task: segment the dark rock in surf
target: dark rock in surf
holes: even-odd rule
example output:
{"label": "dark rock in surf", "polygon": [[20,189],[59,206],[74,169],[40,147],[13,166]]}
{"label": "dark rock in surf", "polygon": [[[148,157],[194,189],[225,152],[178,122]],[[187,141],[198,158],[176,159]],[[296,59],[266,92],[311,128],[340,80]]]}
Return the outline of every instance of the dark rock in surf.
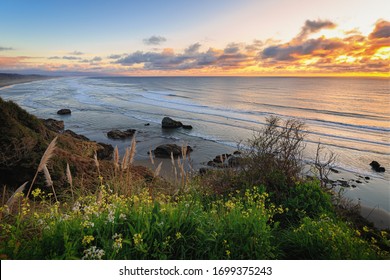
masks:
{"label": "dark rock in surf", "polygon": [[[182,154],[182,147],[175,144],[162,144],[164,145],[160,145],[153,150],[155,157],[166,158],[172,157],[171,156],[172,153],[174,157],[181,156]],[[186,153],[188,154],[194,150],[189,146],[187,146]]]}
{"label": "dark rock in surf", "polygon": [[385,172],[385,168],[380,165],[377,161],[372,161],[370,164],[370,165],[374,171],[379,172]]}
{"label": "dark rock in surf", "polygon": [[57,111],[57,114],[62,115],[70,115],[71,114],[71,110],[69,109],[61,109]]}
{"label": "dark rock in surf", "polygon": [[190,130],[194,128],[190,125],[182,125],[182,128],[185,129]]}
{"label": "dark rock in surf", "polygon": [[172,119],[169,117],[164,117],[162,121],[162,128],[179,128],[183,126],[183,125],[180,121],[176,121]]}
{"label": "dark rock in surf", "polygon": [[112,130],[107,133],[107,136],[112,139],[124,139],[132,137],[135,134],[136,130],[134,129],[129,129],[124,131],[118,130]]}

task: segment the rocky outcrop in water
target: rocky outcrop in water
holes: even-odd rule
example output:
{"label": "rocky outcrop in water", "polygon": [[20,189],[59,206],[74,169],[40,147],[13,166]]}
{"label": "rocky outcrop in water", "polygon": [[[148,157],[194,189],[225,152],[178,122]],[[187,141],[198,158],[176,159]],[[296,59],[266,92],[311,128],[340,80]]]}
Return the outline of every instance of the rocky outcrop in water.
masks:
{"label": "rocky outcrop in water", "polygon": [[379,172],[385,172],[385,168],[382,166],[376,161],[372,161],[370,164],[370,165],[374,171]]}
{"label": "rocky outcrop in water", "polygon": [[172,118],[168,117],[164,117],[162,121],[162,128],[179,128],[183,126],[183,124],[179,121],[173,120]]}
{"label": "rocky outcrop in water", "polygon": [[193,128],[191,125],[186,125],[179,121],[173,120],[172,118],[168,117],[164,117],[162,121],[162,128],[168,129],[181,128],[185,129],[190,130]]}
{"label": "rocky outcrop in water", "polygon": [[69,109],[61,109],[57,111],[57,114],[60,115],[70,115],[71,114],[71,110]]}
{"label": "rocky outcrop in water", "polygon": [[[164,144],[157,147],[153,150],[155,157],[166,158],[172,157],[171,156],[172,153],[174,157],[181,156],[182,154],[182,147],[175,144]],[[193,151],[193,149],[189,146],[187,146],[186,151],[187,154]]]}
{"label": "rocky outcrop in water", "polygon": [[118,130],[112,130],[107,133],[107,136],[112,139],[124,139],[128,138],[133,137],[136,131],[135,129],[128,129],[124,131]]}

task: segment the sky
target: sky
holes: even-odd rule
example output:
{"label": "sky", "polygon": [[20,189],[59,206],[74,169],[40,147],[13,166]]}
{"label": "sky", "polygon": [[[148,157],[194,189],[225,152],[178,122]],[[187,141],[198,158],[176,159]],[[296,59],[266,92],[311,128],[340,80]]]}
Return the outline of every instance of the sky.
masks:
{"label": "sky", "polygon": [[389,77],[390,47],[390,2],[386,0],[188,0],[146,0],[140,1],[122,0],[58,0],[0,0],[0,72],[72,75],[183,76],[191,75],[200,76],[378,76]]}

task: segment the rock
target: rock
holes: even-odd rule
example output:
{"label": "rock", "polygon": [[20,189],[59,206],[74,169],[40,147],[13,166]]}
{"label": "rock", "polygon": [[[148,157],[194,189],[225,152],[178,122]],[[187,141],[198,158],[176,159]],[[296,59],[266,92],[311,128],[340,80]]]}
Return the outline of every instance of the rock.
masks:
{"label": "rock", "polygon": [[190,125],[182,125],[182,128],[185,129],[190,130],[194,128]]}
{"label": "rock", "polygon": [[[182,154],[182,147],[175,144],[164,144],[159,146],[153,151],[156,158],[157,157],[167,158],[171,157],[171,153],[172,153],[174,157],[181,156]],[[189,146],[187,146],[187,154],[193,151],[193,149]]]}
{"label": "rock", "polygon": [[89,141],[90,139],[83,135],[79,134],[77,134],[71,130],[66,130],[65,129],[64,134],[72,135],[71,136],[77,139],[85,141]]}
{"label": "rock", "polygon": [[354,181],[359,184],[362,184],[362,181],[358,180]]}
{"label": "rock", "polygon": [[67,115],[71,114],[71,110],[69,109],[59,109],[61,110],[57,111],[57,114],[62,115]]}
{"label": "rock", "polygon": [[344,187],[349,187],[350,186],[349,182],[345,180],[339,180],[341,179],[337,180],[338,184],[339,182],[341,186]]}
{"label": "rock", "polygon": [[134,129],[129,129],[124,131],[118,130],[112,130],[107,133],[107,136],[112,139],[123,139],[132,137],[135,134],[136,130]]}
{"label": "rock", "polygon": [[42,119],[42,120],[47,128],[53,131],[58,132],[62,131],[64,128],[64,122],[62,121],[57,120],[49,118],[50,119]]}
{"label": "rock", "polygon": [[370,166],[374,169],[376,169],[380,167],[380,164],[376,161],[372,161],[370,164]]}
{"label": "rock", "polygon": [[385,172],[385,168],[380,165],[377,161],[372,161],[370,164],[370,165],[374,171],[379,172]]}
{"label": "rock", "polygon": [[174,120],[169,117],[164,117],[162,121],[162,128],[179,128],[183,126],[183,124],[181,122],[177,121]]}
{"label": "rock", "polygon": [[365,177],[366,180],[370,180],[370,177],[368,176]]}
{"label": "rock", "polygon": [[339,171],[333,168],[330,168],[330,171],[337,174],[338,172],[339,174]]}
{"label": "rock", "polygon": [[220,154],[222,155],[217,155],[213,160],[213,162],[220,164],[220,163],[224,163],[226,159],[227,160],[231,155],[232,154]]}
{"label": "rock", "polygon": [[112,157],[114,149],[112,145],[103,143],[98,143],[101,147],[101,149],[97,150],[97,158],[100,160],[110,160]]}
{"label": "rock", "polygon": [[243,154],[239,151],[237,150],[233,152],[233,155],[239,155]]}
{"label": "rock", "polygon": [[150,126],[150,123],[146,123],[146,124],[143,125],[145,126]]}

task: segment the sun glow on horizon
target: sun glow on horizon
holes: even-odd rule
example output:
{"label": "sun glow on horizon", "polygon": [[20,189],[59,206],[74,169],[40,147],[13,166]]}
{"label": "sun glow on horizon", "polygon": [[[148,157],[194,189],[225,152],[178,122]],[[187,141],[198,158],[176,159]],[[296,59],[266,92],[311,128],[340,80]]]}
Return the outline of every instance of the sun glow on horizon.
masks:
{"label": "sun glow on horizon", "polygon": [[[288,1],[279,0],[278,5],[274,3],[252,3],[243,1],[242,6],[236,3],[228,9],[229,13],[225,14],[208,15],[215,22],[201,22],[197,17],[195,26],[191,25],[195,30],[182,30],[175,24],[164,28],[168,30],[180,30],[178,34],[187,36],[185,44],[177,38],[157,34],[138,38],[138,43],[134,44],[126,37],[110,41],[111,30],[102,31],[85,26],[84,19],[79,19],[79,25],[74,25],[72,30],[62,25],[64,33],[77,33],[67,46],[73,49],[69,50],[61,44],[50,38],[41,38],[45,43],[40,44],[36,37],[31,37],[31,47],[27,38],[22,38],[22,46],[14,46],[10,43],[0,41],[0,71],[25,73],[93,75],[166,76],[330,76],[367,76],[390,77],[389,69],[390,55],[390,22],[380,17],[372,22],[363,22],[374,16],[360,18],[353,21],[346,20],[349,16],[342,17],[334,16],[340,20],[340,23],[327,18],[318,18],[302,20],[301,27],[294,25],[295,35],[291,33],[293,28],[279,21],[281,16],[286,20],[297,22],[297,15],[291,12],[298,10],[298,6],[289,6],[291,10],[280,11],[280,15],[273,17],[266,16],[263,21],[256,21],[258,17],[255,8],[262,9],[266,7],[275,12],[279,10],[281,4],[287,5]],[[272,34],[268,32],[262,33],[264,28],[273,29],[273,25],[286,29],[289,37],[277,38],[281,30],[275,29],[272,37],[247,39],[248,34],[256,29],[243,22],[233,22],[238,19],[243,20],[246,16],[253,22],[259,23],[259,34]],[[225,34],[215,34],[216,38],[234,38],[233,41],[218,41],[213,38],[194,37],[192,43],[188,44],[194,34],[199,35],[201,27],[206,35],[209,29],[226,31]],[[367,5],[359,3],[354,6],[355,12],[361,16]],[[330,13],[330,5],[348,5],[331,0],[329,5],[318,4]],[[138,27],[142,33],[150,33],[149,26],[142,26],[148,23],[143,21]],[[299,0],[299,9],[305,10],[309,3],[305,0]],[[98,38],[85,36],[90,30],[102,36]],[[120,30],[111,31],[123,33],[124,25],[120,25]],[[77,48],[79,44],[90,48],[89,52],[84,48]],[[202,5],[191,3],[198,9]],[[55,30],[56,35],[60,37],[62,33]],[[241,7],[242,12],[231,7]],[[76,28],[85,31],[78,34]],[[183,19],[183,15],[173,15]],[[41,27],[51,30],[47,25]],[[156,29],[160,26],[152,25]]]}

